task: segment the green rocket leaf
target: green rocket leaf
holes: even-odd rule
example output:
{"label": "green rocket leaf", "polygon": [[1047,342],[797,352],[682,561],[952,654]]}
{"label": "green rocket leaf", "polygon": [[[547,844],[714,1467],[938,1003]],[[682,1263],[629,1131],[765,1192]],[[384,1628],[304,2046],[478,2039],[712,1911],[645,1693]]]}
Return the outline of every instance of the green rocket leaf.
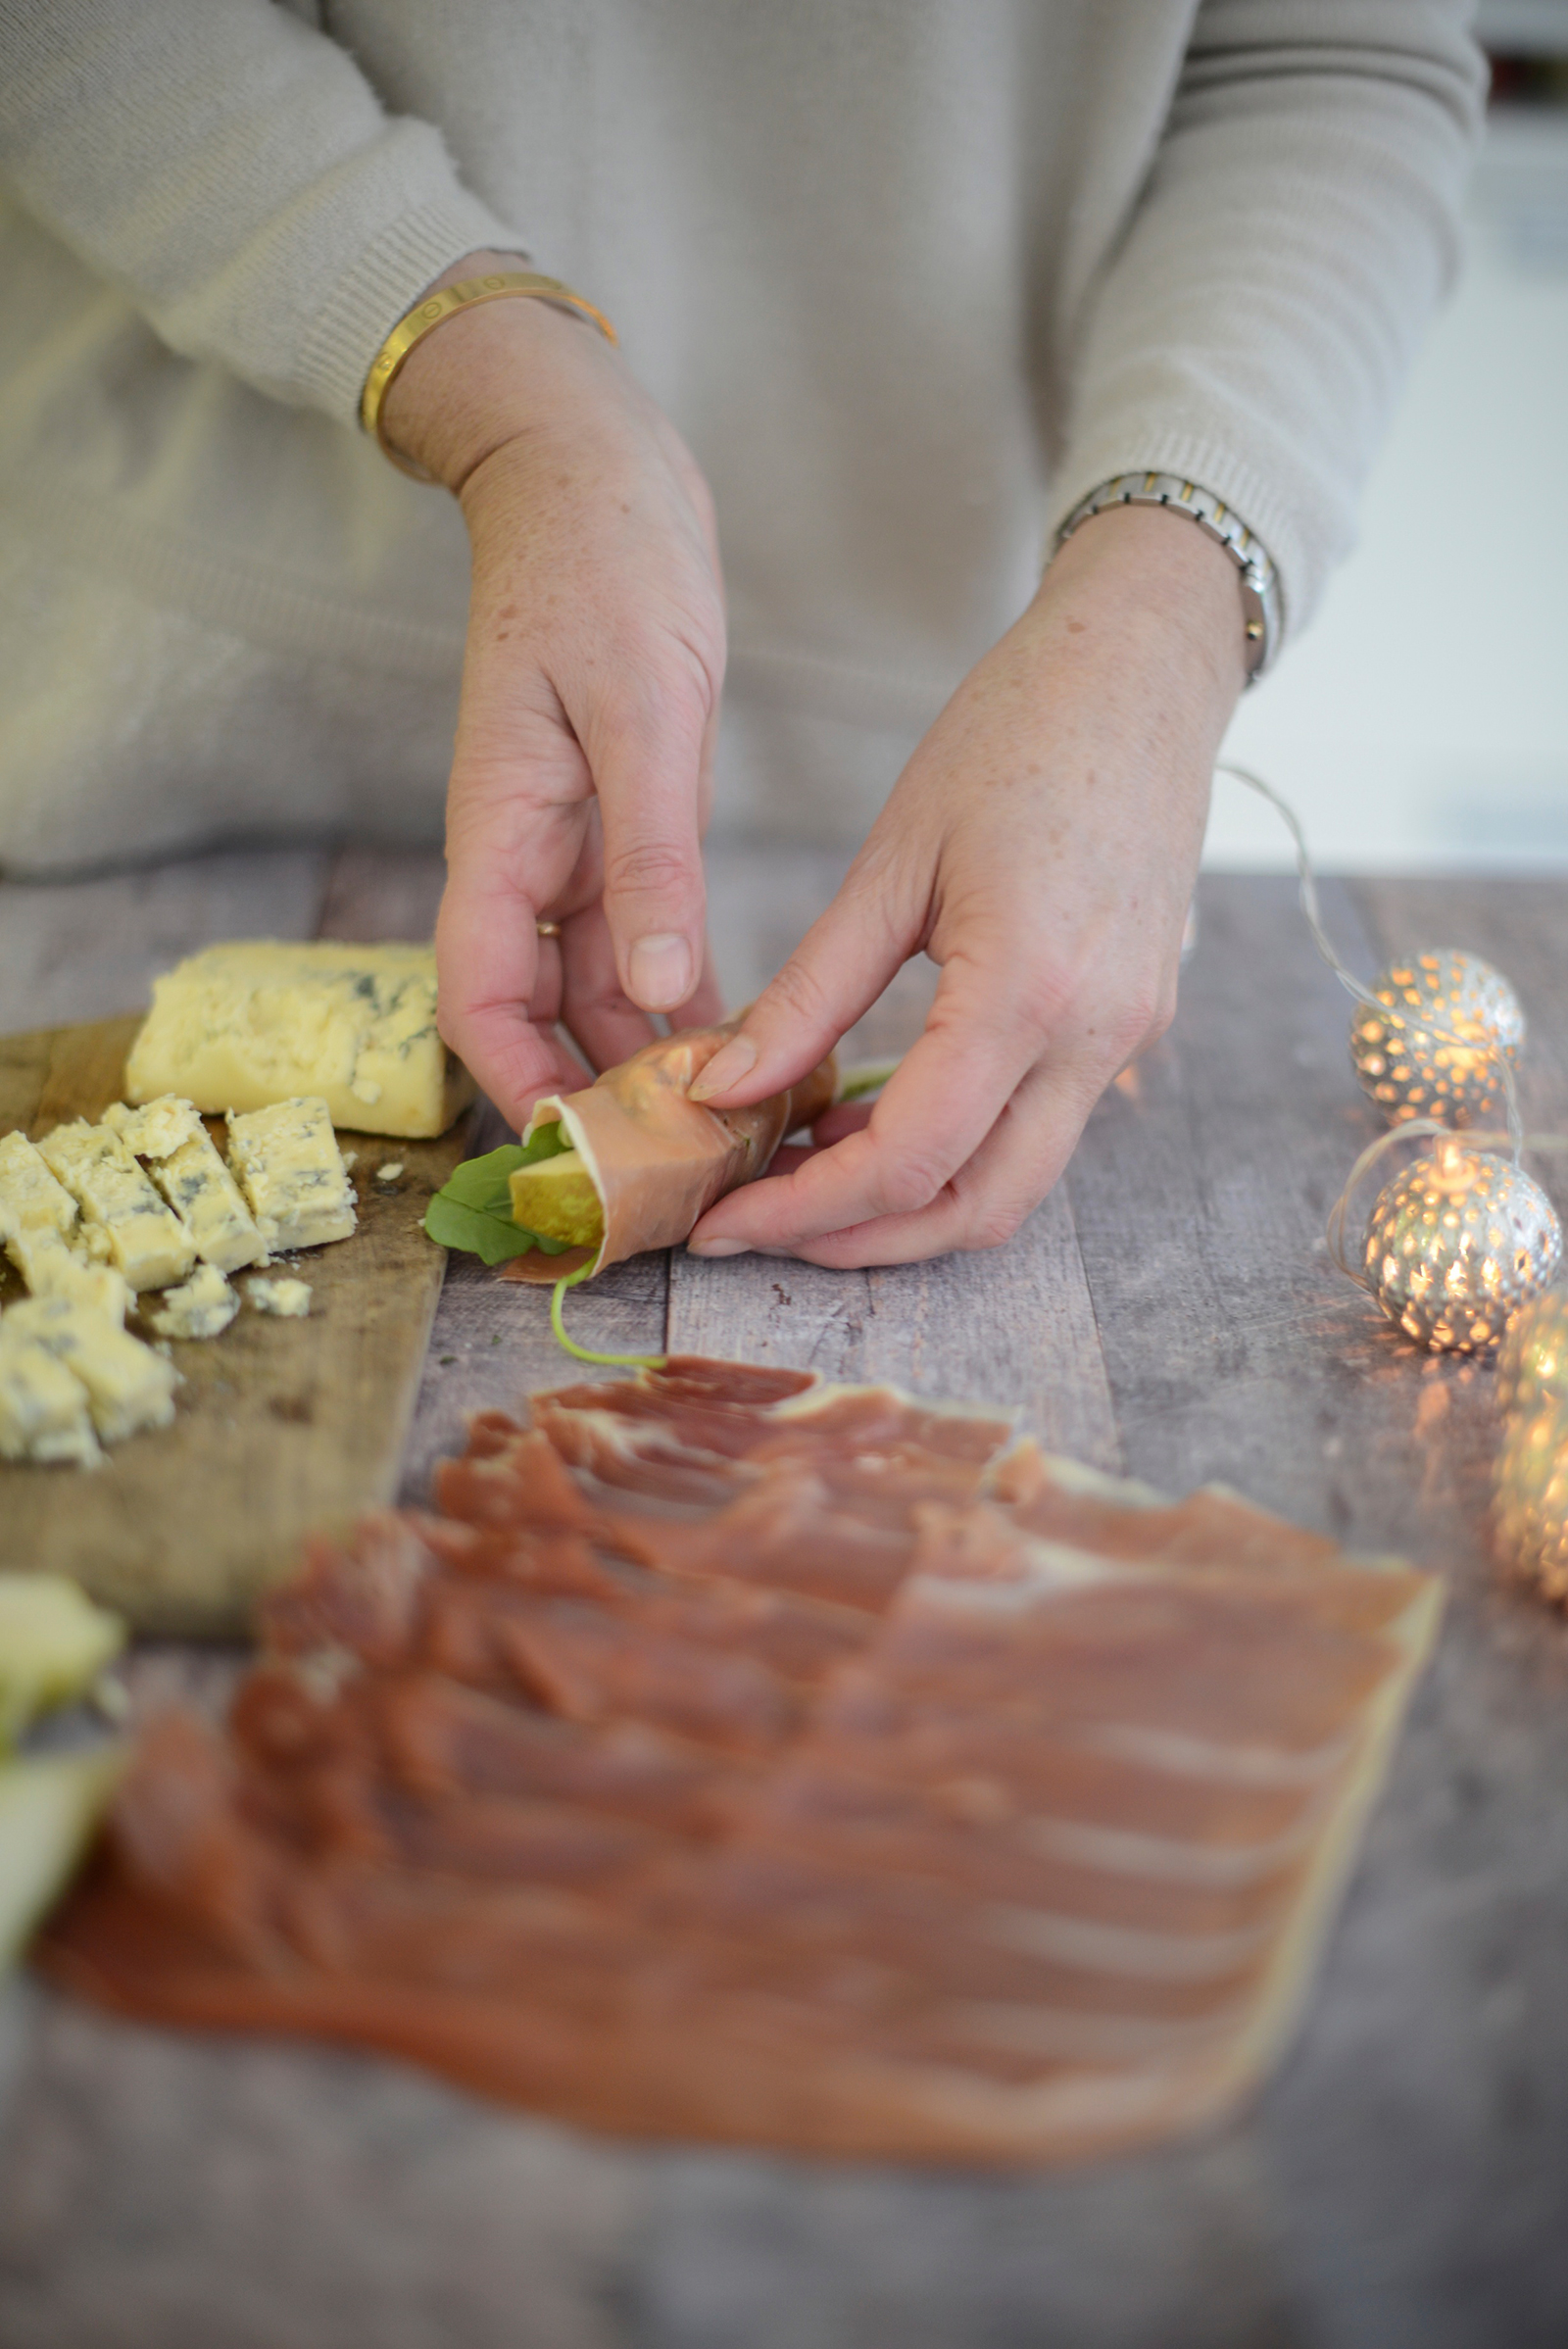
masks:
{"label": "green rocket leaf", "polygon": [[550,1256],[564,1252],[567,1244],[540,1237],[515,1224],[512,1217],[509,1179],[514,1169],[557,1155],[571,1147],[556,1121],[539,1128],[527,1144],[510,1144],[459,1165],[443,1189],[432,1198],[423,1222],[426,1235],[441,1246],[478,1254],[487,1265],[502,1263],[535,1248]]}

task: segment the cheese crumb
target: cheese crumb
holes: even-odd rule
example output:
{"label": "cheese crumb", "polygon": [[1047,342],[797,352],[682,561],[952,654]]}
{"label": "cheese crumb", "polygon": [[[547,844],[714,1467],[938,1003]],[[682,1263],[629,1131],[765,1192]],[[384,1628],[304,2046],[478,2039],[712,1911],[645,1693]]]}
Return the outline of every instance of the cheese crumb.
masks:
{"label": "cheese crumb", "polygon": [[302,1280],[287,1278],[257,1278],[249,1279],[245,1288],[255,1310],[278,1317],[304,1317],[309,1314],[312,1293],[310,1285]]}
{"label": "cheese crumb", "polygon": [[384,1163],[376,1170],[375,1179],[378,1183],[389,1184],[396,1182],[401,1178],[405,1170],[404,1161],[393,1161],[388,1163]]}
{"label": "cheese crumb", "polygon": [[199,1115],[192,1101],[168,1093],[136,1109],[117,1102],[104,1112],[103,1123],[118,1135],[134,1155],[156,1161],[170,1157],[202,1129]]}
{"label": "cheese crumb", "polygon": [[192,1340],[216,1337],[228,1326],[239,1310],[240,1298],[220,1270],[209,1263],[203,1263],[186,1283],[164,1293],[163,1309],[147,1315],[149,1325],[161,1338]]}

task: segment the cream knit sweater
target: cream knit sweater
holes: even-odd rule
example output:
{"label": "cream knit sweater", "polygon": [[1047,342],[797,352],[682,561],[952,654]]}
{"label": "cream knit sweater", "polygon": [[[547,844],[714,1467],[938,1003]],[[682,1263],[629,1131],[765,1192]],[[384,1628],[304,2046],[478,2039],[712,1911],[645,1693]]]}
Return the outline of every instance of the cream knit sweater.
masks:
{"label": "cream knit sweater", "polygon": [[146,855],[214,838],[357,829],[428,838],[437,832],[462,652],[466,548],[455,505],[398,475],[355,428],[359,390],[380,340],[435,274],[473,247],[519,249],[608,309],[634,368],[688,439],[716,493],[734,645],[719,786],[728,821],[809,838],[858,834],[952,686],[1028,600],[1053,524],[1100,479],[1143,465],[1187,472],[1233,504],[1275,555],[1294,630],[1350,539],[1353,502],[1419,331],[1446,280],[1483,79],[1461,0],[0,0],[0,863],[33,871]]}

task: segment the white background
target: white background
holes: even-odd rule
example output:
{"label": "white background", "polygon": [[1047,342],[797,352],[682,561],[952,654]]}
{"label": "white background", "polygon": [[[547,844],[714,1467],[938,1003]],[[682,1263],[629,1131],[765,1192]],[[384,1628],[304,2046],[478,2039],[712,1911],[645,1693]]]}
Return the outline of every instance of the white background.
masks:
{"label": "white background", "polygon": [[[1297,805],[1318,863],[1337,870],[1485,868],[1505,871],[1568,870],[1568,109],[1494,110],[1469,204],[1463,275],[1424,351],[1363,503],[1360,547],[1332,582],[1319,615],[1268,679],[1245,698],[1227,741],[1227,754],[1258,769]],[[1235,784],[1217,780],[1204,862],[1217,867],[1286,866],[1291,855],[1277,817]],[[1550,46],[1568,54],[1568,8],[1536,8],[1537,19],[1562,27]]]}

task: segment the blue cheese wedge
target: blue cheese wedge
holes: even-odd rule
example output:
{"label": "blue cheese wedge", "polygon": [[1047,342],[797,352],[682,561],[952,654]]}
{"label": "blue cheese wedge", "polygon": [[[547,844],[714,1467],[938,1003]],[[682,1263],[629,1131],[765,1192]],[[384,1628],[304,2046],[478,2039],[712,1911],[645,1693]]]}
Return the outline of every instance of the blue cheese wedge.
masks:
{"label": "blue cheese wedge", "polygon": [[36,1346],[55,1358],[85,1390],[92,1426],[103,1443],[115,1443],[142,1430],[167,1425],[173,1416],[173,1394],[179,1377],[171,1364],[101,1312],[64,1297],[37,1297],[11,1306],[0,1325],[0,1355],[20,1341]]}
{"label": "blue cheese wedge", "polygon": [[109,1128],[80,1121],[55,1129],[38,1147],[51,1173],[75,1201],[87,1226],[103,1234],[112,1260],[135,1292],[183,1280],[196,1262],[196,1249],[188,1234],[158,1194],[124,1143]]}
{"label": "blue cheese wedge", "polygon": [[147,1314],[148,1325],[161,1338],[174,1340],[209,1339],[217,1336],[226,1329],[239,1310],[240,1298],[220,1270],[211,1263],[202,1263],[187,1282],[163,1294],[160,1308]]}
{"label": "blue cheese wedge", "polygon": [[207,1132],[193,1102],[165,1095],[138,1109],[117,1104],[105,1112],[105,1121],[137,1156],[148,1159],[153,1181],[184,1226],[203,1261],[225,1274],[266,1258],[267,1246],[238,1188]]}
{"label": "blue cheese wedge", "polygon": [[86,1389],[62,1360],[35,1340],[24,1340],[12,1328],[20,1306],[11,1309],[0,1323],[0,1458],[17,1461],[67,1462],[88,1467],[98,1466],[102,1456],[93,1427]]}
{"label": "blue cheese wedge", "polygon": [[289,1100],[246,1114],[228,1115],[229,1161],[267,1246],[280,1251],[309,1248],[348,1238],[357,1227],[356,1198],[337,1146],[327,1101],[323,1098]]}
{"label": "blue cheese wedge", "polygon": [[436,1024],[436,981],[433,948],[405,944],[240,942],[211,947],[155,982],[153,1006],[128,1055],[125,1083],[129,1101],[145,1104],[172,1093],[205,1112],[251,1111],[304,1096],[324,1099],[335,1125],[390,1136],[432,1136],[443,1132],[474,1096],[474,1083],[443,1045]]}
{"label": "blue cheese wedge", "polygon": [[309,1314],[312,1292],[309,1284],[296,1278],[254,1277],[247,1284],[247,1292],[254,1309],[277,1317],[305,1317]]}

